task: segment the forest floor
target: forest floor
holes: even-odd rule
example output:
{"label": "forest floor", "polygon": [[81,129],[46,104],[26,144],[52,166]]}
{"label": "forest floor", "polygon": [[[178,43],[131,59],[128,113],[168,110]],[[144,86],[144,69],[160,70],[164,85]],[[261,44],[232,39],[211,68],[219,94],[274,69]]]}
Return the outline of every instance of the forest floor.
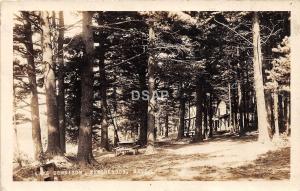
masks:
{"label": "forest floor", "polygon": [[[72,165],[63,169],[63,173],[70,173],[67,175],[62,175],[62,180],[158,180],[197,180],[201,181],[224,180],[278,180],[289,179],[290,173],[290,147],[288,141],[281,141],[276,143],[262,144],[257,142],[257,135],[252,133],[242,137],[231,135],[224,135],[218,136],[200,143],[189,143],[189,139],[185,139],[180,141],[168,140],[160,140],[157,145],[156,153],[149,155],[145,155],[145,149],[141,149],[139,154],[135,155],[130,155],[116,156],[111,152],[98,152],[94,153],[95,157],[99,164],[96,168],[83,171],[77,171]],[[75,157],[69,156],[70,160]]]}
{"label": "forest floor", "polygon": [[161,141],[157,143],[159,146],[156,153],[151,155],[142,154],[146,151],[142,150],[140,155],[128,155],[115,157],[112,153],[108,153],[96,156],[96,160],[101,164],[97,169],[85,173],[79,176],[67,176],[62,179],[67,180],[100,180],[104,179],[133,180],[234,180],[238,179],[251,180],[261,179],[276,180],[289,179],[290,169],[290,147],[286,144],[263,144],[256,142],[257,137],[254,133],[246,136],[242,137],[228,135],[216,137],[210,140],[199,143],[190,144],[188,139],[179,142],[171,141]]}

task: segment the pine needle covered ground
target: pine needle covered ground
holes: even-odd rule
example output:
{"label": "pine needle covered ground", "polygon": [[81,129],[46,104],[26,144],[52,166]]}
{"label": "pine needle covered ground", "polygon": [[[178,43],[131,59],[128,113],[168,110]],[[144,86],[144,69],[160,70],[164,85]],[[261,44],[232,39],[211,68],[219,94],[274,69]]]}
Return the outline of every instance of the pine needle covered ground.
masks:
{"label": "pine needle covered ground", "polygon": [[[74,165],[70,165],[60,168],[60,170],[70,174],[66,175],[62,175],[62,180],[107,180],[111,179],[120,180],[194,180],[201,181],[224,180],[278,180],[289,179],[290,169],[290,148],[287,141],[269,144],[261,144],[256,141],[257,136],[252,134],[242,137],[228,135],[216,137],[213,139],[199,143],[190,143],[186,140],[174,142],[170,140],[162,141],[158,143],[159,146],[156,153],[152,155],[145,155],[142,148],[139,155],[126,155],[115,157],[113,153],[104,153],[96,152],[94,153],[99,165],[93,169],[89,169],[85,171],[78,171],[74,173]],[[21,177],[29,176],[22,173]],[[69,157],[71,161],[75,157]],[[27,180],[34,180],[32,177]],[[29,174],[33,175],[32,170]]]}

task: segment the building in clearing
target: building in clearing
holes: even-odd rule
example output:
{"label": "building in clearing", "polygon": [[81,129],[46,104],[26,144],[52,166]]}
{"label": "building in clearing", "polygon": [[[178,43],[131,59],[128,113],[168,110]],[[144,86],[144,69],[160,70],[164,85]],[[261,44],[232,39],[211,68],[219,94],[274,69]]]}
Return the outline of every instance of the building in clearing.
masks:
{"label": "building in clearing", "polygon": [[[229,113],[226,102],[222,100],[218,102],[214,102],[212,105],[213,113],[212,121],[213,119],[213,128],[215,132],[220,131],[225,131],[229,130]],[[196,110],[196,106],[194,105],[189,105],[191,106],[187,106],[186,110],[185,119],[185,136],[188,135],[193,135],[195,130]],[[204,127],[204,118],[203,116],[202,123],[202,127]],[[209,117],[207,117],[207,120],[209,120]],[[204,128],[202,128],[203,130],[204,132]],[[209,123],[210,122],[206,123],[209,124]]]}

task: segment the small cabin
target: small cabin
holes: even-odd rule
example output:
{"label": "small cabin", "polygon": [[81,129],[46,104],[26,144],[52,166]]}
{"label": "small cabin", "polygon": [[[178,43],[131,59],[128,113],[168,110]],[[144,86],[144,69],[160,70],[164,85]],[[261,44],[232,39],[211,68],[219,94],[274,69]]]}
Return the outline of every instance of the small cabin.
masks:
{"label": "small cabin", "polygon": [[215,113],[213,118],[214,124],[216,131],[225,131],[229,129],[228,127],[229,125],[229,111],[228,111],[226,102],[223,100],[222,100],[218,103],[217,108],[217,112]]}
{"label": "small cabin", "polygon": [[218,105],[217,110],[216,116],[222,116],[228,113],[227,108],[226,102],[222,100],[223,101],[220,101]]}
{"label": "small cabin", "polygon": [[[213,119],[212,117],[213,123],[213,127],[214,131],[224,131],[229,130],[228,125],[229,127],[229,113],[226,102],[223,100],[219,101],[212,104],[213,114]],[[188,132],[193,133],[195,129],[196,111],[196,107],[195,105],[191,105],[186,108],[185,119],[185,134],[188,134]],[[204,120],[201,121],[204,123]],[[209,116],[207,119],[209,120]]]}

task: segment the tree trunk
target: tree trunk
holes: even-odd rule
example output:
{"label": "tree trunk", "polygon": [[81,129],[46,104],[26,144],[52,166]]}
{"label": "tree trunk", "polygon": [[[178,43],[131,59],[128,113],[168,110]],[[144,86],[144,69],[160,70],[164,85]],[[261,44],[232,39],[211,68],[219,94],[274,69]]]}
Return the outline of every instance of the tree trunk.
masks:
{"label": "tree trunk", "polygon": [[246,83],[244,84],[243,93],[243,109],[244,113],[243,111],[244,117],[244,127],[243,132],[244,130],[243,134],[244,133],[249,130],[249,113],[250,103],[252,102],[248,101],[252,98],[249,95],[248,86],[249,88],[249,78],[248,69],[248,65],[246,65]]}
{"label": "tree trunk", "polygon": [[284,113],[284,95],[281,94],[280,95],[278,91],[278,117],[279,129],[279,133],[284,132],[285,128],[285,118],[286,120]]}
{"label": "tree trunk", "polygon": [[[158,112],[156,112],[156,117],[155,117],[157,125],[155,126],[158,127],[156,133],[161,136],[163,133],[162,134],[163,130],[162,131],[163,126],[161,124],[161,116],[160,118],[161,114],[161,108],[162,107],[158,106],[159,110],[158,108]],[[156,138],[157,140],[157,135],[155,136]]]}
{"label": "tree trunk", "polygon": [[44,81],[45,79],[46,99],[47,116],[48,134],[48,142],[47,153],[49,157],[62,154],[60,147],[60,140],[59,127],[57,102],[56,91],[56,84],[55,67],[55,63],[53,63],[52,56],[51,41],[49,19],[49,13],[46,11],[42,12],[42,16],[44,24],[42,25],[43,31],[43,62],[45,66],[45,76]]}
{"label": "tree trunk", "polygon": [[185,112],[185,102],[184,98],[180,98],[179,114],[179,117],[180,119],[178,132],[177,139],[182,139],[184,136],[184,128]]}
{"label": "tree trunk", "polygon": [[[114,129],[114,136],[113,145],[116,146],[117,146],[118,142],[119,142],[118,129],[116,117],[117,106],[116,105],[112,106],[114,107],[114,113],[113,115],[111,111],[108,107],[108,111],[107,109],[109,116],[110,114],[111,121],[113,125]],[[115,87],[113,91],[116,91],[116,89]],[[115,99],[117,98],[115,97],[114,97]]]}
{"label": "tree trunk", "polygon": [[[117,116],[118,103],[117,102],[117,88],[115,85],[113,88],[112,99],[114,100],[112,101],[113,109],[113,114],[109,108],[108,109],[109,114],[111,118],[111,119],[114,129],[114,138],[113,142],[114,146],[118,146],[117,145],[119,141],[118,130],[117,119],[116,115]],[[114,79],[116,79],[116,75],[114,75]]]}
{"label": "tree trunk", "polygon": [[85,167],[93,164],[95,161],[92,154],[92,121],[93,99],[93,74],[94,52],[94,46],[93,33],[91,28],[92,20],[92,12],[82,12],[83,20],[82,22],[83,26],[83,40],[85,47],[84,63],[81,69],[81,86],[82,90],[81,103],[80,123],[79,132],[79,137],[77,158],[79,166],[84,168]]}
{"label": "tree trunk", "polygon": [[273,97],[274,101],[273,100],[274,115],[273,113],[274,117],[274,127],[275,125],[274,139],[278,139],[279,137],[279,127],[278,112],[278,95],[277,86],[275,90],[273,93]]}
{"label": "tree trunk", "polygon": [[104,64],[105,56],[105,51],[103,47],[102,48],[100,51],[99,68],[100,77],[100,81],[101,87],[100,85],[101,104],[101,112],[102,116],[101,121],[101,148],[107,151],[109,150],[108,130],[108,114],[107,95],[107,84],[105,68],[105,62]]}
{"label": "tree trunk", "polygon": [[28,71],[27,69],[28,76],[31,95],[31,101],[30,105],[31,109],[32,131],[32,137],[34,145],[34,156],[35,160],[40,160],[40,155],[41,155],[43,151],[42,147],[41,134],[40,121],[39,112],[39,108],[38,95],[36,79],[36,70],[34,60],[34,52],[32,38],[33,33],[32,32],[32,28],[31,24],[29,20],[29,13],[24,12],[25,20],[24,19],[25,25],[24,24],[25,30],[25,45],[27,52]]}
{"label": "tree trunk", "polygon": [[148,88],[149,98],[148,103],[147,124],[147,153],[153,153],[154,151],[154,143],[155,139],[154,135],[155,121],[155,115],[156,101],[154,96],[155,86],[155,69],[156,63],[154,59],[154,49],[153,51],[155,40],[155,36],[154,27],[153,29],[154,23],[150,21],[149,26],[149,48],[148,69]]}
{"label": "tree trunk", "polygon": [[[146,145],[147,143],[147,117],[148,103],[146,100],[140,99],[139,102],[140,115],[139,116],[140,129],[139,138],[139,144],[142,145]],[[146,77],[146,68],[143,67],[140,71],[139,69],[139,74],[140,92],[138,93],[142,94],[142,91],[147,90]]]}
{"label": "tree trunk", "polygon": [[244,131],[244,122],[243,118],[244,118],[242,107],[242,90],[240,80],[238,80],[237,83],[238,99],[237,107],[238,109],[238,118],[239,122],[238,131],[240,135],[242,135]]}
{"label": "tree trunk", "polygon": [[190,123],[191,125],[191,111],[190,113],[191,107],[190,99],[189,97],[188,104],[188,120],[187,131],[187,135],[189,138],[189,134],[191,126]]}
{"label": "tree trunk", "polygon": [[[256,104],[256,100],[255,98],[255,103],[252,105],[254,105],[254,109],[253,107],[254,111],[252,117],[252,122],[253,120],[252,125],[253,123],[252,130],[258,130],[258,117]],[[254,94],[256,93],[254,92],[253,92]]]}
{"label": "tree trunk", "polygon": [[59,10],[59,26],[58,45],[58,94],[58,111],[59,123],[60,141],[60,145],[62,152],[66,153],[65,138],[65,95],[64,90],[65,92],[64,83],[64,53],[63,49],[64,39],[64,19],[63,12]]}
{"label": "tree trunk", "polygon": [[[233,133],[237,132],[238,119],[237,117],[238,113],[237,102],[238,98],[237,97],[237,92],[234,88],[232,92],[231,90],[232,98],[232,109],[233,125],[233,130],[232,128],[233,132],[232,130]],[[235,80],[236,82],[236,79]]]}
{"label": "tree trunk", "polygon": [[266,93],[265,96],[266,105],[267,117],[268,121],[270,125],[270,130],[273,130],[274,128],[274,113],[273,108],[274,110],[273,104],[274,106],[273,101],[273,97],[272,93]]}
{"label": "tree trunk", "polygon": [[260,30],[258,14],[257,12],[254,12],[253,21],[253,48],[254,56],[253,60],[254,64],[254,82],[256,98],[257,111],[258,121],[258,130],[259,134],[258,139],[259,142],[269,142],[270,140],[269,133],[268,135],[268,130],[270,126],[268,122],[267,115],[265,98],[262,71],[262,56],[261,49]]}
{"label": "tree trunk", "polygon": [[212,104],[213,100],[212,95],[210,92],[209,99],[209,105],[208,109],[209,107],[209,113],[208,111],[209,115],[209,138],[212,138],[213,136],[213,113]]}
{"label": "tree trunk", "polygon": [[198,77],[196,83],[196,111],[195,128],[195,134],[194,141],[196,142],[203,141],[202,130],[202,119],[203,105],[202,107],[203,97],[201,79],[198,79],[200,77]]}
{"label": "tree trunk", "polygon": [[207,139],[208,139],[208,130],[209,132],[208,127],[208,104],[207,95],[204,91],[203,95],[204,111],[204,124],[203,122],[204,128],[204,138]]}
{"label": "tree trunk", "polygon": [[169,116],[168,111],[166,111],[165,122],[165,137],[168,137],[169,135]]}
{"label": "tree trunk", "polygon": [[290,133],[290,126],[291,120],[290,122],[291,110],[290,95],[289,93],[287,97],[286,95],[286,102],[285,106],[287,110],[286,113],[286,132],[288,136]]}
{"label": "tree trunk", "polygon": [[139,144],[144,145],[148,144],[147,143],[147,136],[148,132],[147,128],[148,122],[147,123],[148,119],[148,111],[147,113],[148,107],[148,102],[144,100],[141,100],[140,105],[141,105],[140,109],[141,109],[140,117],[139,121],[140,119],[140,129],[139,140]]}
{"label": "tree trunk", "polygon": [[284,129],[287,134],[288,134],[289,130],[289,111],[288,113],[289,109],[289,101],[287,93],[285,93],[283,97],[283,111],[284,125]]}
{"label": "tree trunk", "polygon": [[180,101],[179,106],[179,126],[178,130],[177,139],[182,139],[184,136],[184,128],[185,112],[185,100],[183,91],[182,82],[180,82],[180,87],[178,88],[180,88],[179,92],[180,90],[179,100],[180,98],[179,103]]}
{"label": "tree trunk", "polygon": [[231,86],[229,81],[228,83],[228,97],[229,111],[229,129],[232,133],[233,130],[231,129],[233,128],[232,125],[232,119],[233,121],[232,115],[232,111],[231,96]]}

